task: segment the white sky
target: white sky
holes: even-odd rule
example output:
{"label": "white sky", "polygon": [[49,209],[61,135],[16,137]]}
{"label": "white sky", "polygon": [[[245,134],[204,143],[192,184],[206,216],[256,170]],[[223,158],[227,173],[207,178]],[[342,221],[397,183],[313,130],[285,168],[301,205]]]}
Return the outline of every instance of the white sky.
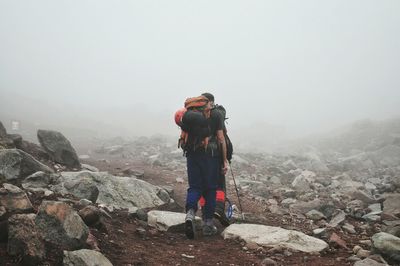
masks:
{"label": "white sky", "polygon": [[[292,131],[309,133],[316,130],[326,129],[363,118],[381,119],[400,115],[400,0],[370,1],[366,0],[308,1],[173,1],[105,1],[101,0],[83,1],[36,1],[0,0],[0,118],[3,107],[12,108],[18,119],[27,112],[36,112],[43,120],[47,116],[61,116],[71,113],[86,112],[81,116],[118,123],[114,117],[130,117],[133,124],[138,115],[145,115],[148,111],[161,118],[158,128],[170,132],[176,129],[172,119],[173,112],[181,106],[186,97],[195,96],[205,91],[214,93],[216,100],[228,109],[232,130],[237,130],[244,125],[260,122],[285,126]],[[50,108],[29,107],[38,101],[49,103]],[[26,99],[22,107],[19,100],[22,96]],[[57,105],[56,111],[50,109]]]}

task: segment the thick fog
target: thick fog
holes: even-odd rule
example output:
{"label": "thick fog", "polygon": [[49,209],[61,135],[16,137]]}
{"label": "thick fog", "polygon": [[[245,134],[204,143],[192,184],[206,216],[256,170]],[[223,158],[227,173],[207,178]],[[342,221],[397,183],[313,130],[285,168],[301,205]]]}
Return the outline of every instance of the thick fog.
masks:
{"label": "thick fog", "polygon": [[162,134],[178,135],[179,131],[173,120],[173,113],[183,105],[184,99],[206,92],[214,93],[217,101],[228,109],[229,132],[238,140],[265,138],[293,137],[330,130],[361,119],[381,120],[400,116],[400,1],[152,1],[1,1],[0,4],[0,119],[9,129],[11,121],[20,121],[20,128],[41,128],[73,131],[77,134],[100,134],[131,136]]}

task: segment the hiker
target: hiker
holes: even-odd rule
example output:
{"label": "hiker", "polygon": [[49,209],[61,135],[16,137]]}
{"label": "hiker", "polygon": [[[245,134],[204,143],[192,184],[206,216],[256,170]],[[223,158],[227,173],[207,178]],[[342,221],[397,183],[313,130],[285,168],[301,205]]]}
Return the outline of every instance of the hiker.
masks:
{"label": "hiker", "polygon": [[[226,147],[223,130],[223,121],[218,113],[211,113],[212,103],[204,96],[198,96],[200,97],[190,98],[184,103],[187,110],[182,117],[182,130],[188,133],[181,136],[180,143],[187,158],[187,169],[189,185],[187,192],[186,205],[185,234],[189,239],[193,239],[195,235],[195,217],[198,207],[198,201],[202,195],[205,199],[205,204],[203,212],[203,224],[202,231],[205,236],[213,235],[217,233],[217,229],[213,222],[213,216],[215,211],[217,182],[221,171],[225,174],[228,167],[228,163],[226,157]],[[221,159],[223,163],[221,167]]]}
{"label": "hiker", "polygon": [[[220,224],[224,226],[229,226],[230,224],[229,218],[226,216],[225,211],[226,189],[226,180],[225,175],[221,170],[218,177],[216,195],[216,206],[214,214],[214,217],[219,220]],[[227,130],[225,124],[225,109],[220,105],[215,105],[215,100],[214,96],[210,93],[206,92],[201,95],[204,96],[210,101],[212,107],[211,112],[211,116],[214,116],[216,112],[222,120],[224,136],[226,144],[228,150],[228,144]],[[201,208],[205,207],[205,198],[202,196],[199,201]],[[231,158],[226,158],[230,161]],[[221,159],[221,165],[223,162]]]}

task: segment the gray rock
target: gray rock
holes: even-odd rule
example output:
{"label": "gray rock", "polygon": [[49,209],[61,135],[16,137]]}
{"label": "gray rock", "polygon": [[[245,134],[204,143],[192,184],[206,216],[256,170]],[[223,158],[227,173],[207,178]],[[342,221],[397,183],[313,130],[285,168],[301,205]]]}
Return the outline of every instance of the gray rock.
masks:
{"label": "gray rock", "polygon": [[383,221],[382,231],[393,235],[399,237],[400,237],[400,220],[390,221],[385,221],[387,220]]}
{"label": "gray rock", "polygon": [[387,196],[386,195],[386,199],[383,203],[383,213],[388,214],[390,215],[388,216],[394,216],[400,218],[400,194],[398,193],[394,194],[391,194]]}
{"label": "gray rock", "polygon": [[366,204],[372,204],[376,202],[376,201],[372,196],[366,192],[362,191],[363,190],[354,189],[351,193],[352,200],[353,199],[357,199],[362,201]]}
{"label": "gray rock", "polygon": [[82,170],[87,170],[93,172],[99,172],[99,169],[93,166],[86,164],[81,164]]}
{"label": "gray rock", "polygon": [[49,186],[53,181],[53,179],[52,174],[47,173],[40,171],[29,176],[22,181],[22,186],[25,190],[34,191],[47,191]]}
{"label": "gray rock", "polygon": [[382,254],[387,256],[392,259],[398,261],[400,261],[400,238],[384,232],[380,232],[372,236],[372,242],[374,250],[377,251]]}
{"label": "gray rock", "polygon": [[63,265],[66,266],[112,266],[112,264],[104,255],[97,251],[85,249],[80,249],[82,250],[70,251],[64,251]]}
{"label": "gray rock", "polygon": [[372,212],[382,212],[381,204],[379,203],[374,203],[376,204],[372,204],[368,206],[368,209]]}
{"label": "gray rock", "polygon": [[43,201],[39,208],[35,221],[39,230],[43,235],[46,241],[59,245],[68,250],[81,248],[85,245],[89,232],[88,228],[76,211],[75,211],[68,205],[66,203],[50,201]]}
{"label": "gray rock", "polygon": [[4,206],[8,211],[24,212],[28,211],[33,210],[33,207],[30,201],[25,192],[18,187],[7,183],[3,183],[3,188],[0,188],[0,205]]}
{"label": "gray rock", "polygon": [[52,190],[63,194],[69,194],[73,192],[67,188],[71,187],[67,184],[74,184],[83,180],[87,183],[97,187],[99,192],[96,203],[103,205],[109,209],[138,208],[152,208],[160,206],[167,203],[161,200],[157,194],[159,192],[160,188],[142,180],[136,178],[115,176],[105,172],[96,172],[82,171],[80,172],[61,172],[60,177],[55,185],[51,187]]}
{"label": "gray rock", "polygon": [[346,213],[344,211],[340,210],[338,210],[336,214],[333,217],[329,223],[328,226],[334,228],[338,226],[340,224],[344,222],[346,217]]}
{"label": "gray rock", "polygon": [[276,266],[278,265],[277,262],[276,262],[273,260],[269,258],[266,258],[262,260],[261,265],[264,266]]}
{"label": "gray rock", "polygon": [[374,260],[367,258],[366,258],[363,260],[355,262],[356,263],[352,266],[384,266],[387,264],[380,263]]}
{"label": "gray rock", "polygon": [[38,265],[40,261],[44,258],[46,253],[44,243],[37,229],[35,222],[35,214],[18,214],[10,217],[9,220],[9,225],[7,251],[9,255],[15,256],[19,256],[23,258],[23,264]]}
{"label": "gray rock", "polygon": [[222,236],[226,239],[240,239],[246,242],[253,242],[261,246],[270,247],[281,247],[309,253],[320,252],[328,247],[327,243],[319,239],[308,236],[300,232],[292,230],[288,230],[277,227],[253,224],[232,224],[223,231]]}
{"label": "gray rock", "polygon": [[71,194],[81,199],[87,199],[93,202],[94,203],[96,202],[99,195],[99,190],[96,183],[94,183],[92,179],[89,177],[80,176],[82,177],[75,180],[68,180],[64,182],[64,188]]}
{"label": "gray rock", "polygon": [[327,232],[326,228],[318,228],[313,230],[313,235],[318,236],[325,234]]}
{"label": "gray rock", "polygon": [[44,172],[51,173],[54,171],[38,161],[30,155],[21,150],[15,149],[4,149],[0,151],[0,175],[4,176],[7,181],[19,181],[24,178],[38,171],[42,171]]}
{"label": "gray rock", "polygon": [[[177,232],[181,231],[182,233],[184,229],[184,223],[186,214],[166,211],[160,211],[154,210],[147,213],[147,221],[149,226],[154,227],[161,231]],[[197,228],[201,228],[201,218],[196,216],[195,222]]]}
{"label": "gray rock", "polygon": [[54,161],[72,168],[80,168],[81,166],[76,152],[69,141],[59,132],[47,130],[38,130],[37,134],[39,142],[46,151],[53,159]]}
{"label": "gray rock", "polygon": [[101,212],[97,207],[93,206],[87,206],[79,211],[79,215],[85,223],[86,225],[91,226],[95,225],[96,224],[100,221],[101,216]]}
{"label": "gray rock", "polygon": [[285,207],[290,207],[288,206],[297,202],[297,200],[293,198],[287,198],[281,201],[281,205]]}
{"label": "gray rock", "polygon": [[352,234],[356,234],[355,228],[352,224],[346,223],[342,226],[343,230],[344,230],[349,233]]}
{"label": "gray rock", "polygon": [[302,191],[302,192],[310,190],[310,183],[304,176],[300,175],[294,179],[294,180],[291,185],[296,191]]}
{"label": "gray rock", "polygon": [[365,220],[369,222],[376,222],[381,220],[381,216],[379,215],[383,212],[382,211],[378,211],[376,212],[372,212],[367,214],[361,217]]}
{"label": "gray rock", "polygon": [[306,213],[306,217],[312,220],[317,221],[322,219],[326,219],[325,215],[320,212],[316,210],[312,210]]}
{"label": "gray rock", "polygon": [[298,201],[295,203],[290,205],[290,210],[296,213],[304,214],[313,209],[318,209],[321,205],[321,201],[318,199],[314,199],[314,200],[306,202],[302,201]]}
{"label": "gray rock", "polygon": [[157,193],[157,195],[163,202],[168,203],[169,203],[171,199],[169,194],[165,189],[161,188],[160,187]]}

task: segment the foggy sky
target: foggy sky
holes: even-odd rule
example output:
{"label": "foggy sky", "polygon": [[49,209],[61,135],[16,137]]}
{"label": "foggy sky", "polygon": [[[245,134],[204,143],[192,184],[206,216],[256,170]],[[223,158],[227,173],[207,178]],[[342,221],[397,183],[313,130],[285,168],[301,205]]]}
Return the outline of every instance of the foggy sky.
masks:
{"label": "foggy sky", "polygon": [[207,91],[215,94],[217,102],[223,104],[228,110],[230,130],[237,133],[244,128],[261,124],[282,126],[292,133],[302,134],[332,128],[355,120],[367,118],[382,119],[400,115],[400,2],[396,0],[373,1],[184,1],[13,1],[0,0],[0,121],[6,115],[17,119],[30,118],[40,124],[47,119],[70,124],[92,120],[123,129],[169,133],[178,132],[171,116],[181,106],[186,98]]}

